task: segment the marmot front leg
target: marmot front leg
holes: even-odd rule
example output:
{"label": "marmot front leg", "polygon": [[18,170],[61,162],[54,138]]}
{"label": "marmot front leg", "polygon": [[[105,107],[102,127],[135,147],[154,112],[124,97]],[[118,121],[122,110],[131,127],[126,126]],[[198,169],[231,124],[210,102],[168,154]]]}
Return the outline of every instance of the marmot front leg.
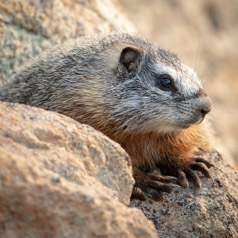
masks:
{"label": "marmot front leg", "polygon": [[162,174],[176,176],[178,179],[176,183],[185,188],[189,187],[188,179],[189,180],[194,184],[194,186],[198,188],[201,187],[201,181],[196,171],[200,171],[202,174],[208,178],[212,178],[208,169],[214,165],[202,158],[192,158],[188,164],[184,166],[180,167],[172,167],[168,168],[167,166],[160,166]]}
{"label": "marmot front leg", "polygon": [[150,197],[154,200],[159,201],[157,200],[162,200],[162,192],[166,192],[170,193],[174,187],[178,187],[175,183],[177,179],[178,178],[172,177],[174,176],[154,175],[144,172],[138,168],[133,168],[133,175],[135,180],[135,184],[132,192],[131,199],[136,198],[141,200],[145,200],[147,195],[148,196]]}
{"label": "marmot front leg", "polygon": [[147,173],[137,168],[134,168],[133,171],[135,182],[131,198],[136,198],[141,200],[145,200],[147,195],[148,196],[157,201],[162,199],[162,192],[166,192],[170,193],[173,189],[173,188],[177,187],[177,184],[185,188],[189,187],[189,179],[193,183],[195,187],[201,187],[201,181],[196,171],[200,171],[202,174],[208,178],[212,178],[211,177],[209,170],[210,167],[215,166],[203,158],[197,158],[197,157],[190,160],[190,163],[181,167],[177,166],[170,167],[166,166],[157,166],[161,171],[163,175],[158,175]]}

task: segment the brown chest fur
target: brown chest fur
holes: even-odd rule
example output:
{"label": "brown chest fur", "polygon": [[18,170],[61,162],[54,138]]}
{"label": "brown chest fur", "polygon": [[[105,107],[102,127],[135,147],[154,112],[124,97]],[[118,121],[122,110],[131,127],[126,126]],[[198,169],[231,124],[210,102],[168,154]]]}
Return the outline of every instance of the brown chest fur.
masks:
{"label": "brown chest fur", "polygon": [[121,144],[124,149],[125,149],[132,159],[133,166],[143,169],[150,169],[168,164],[172,167],[176,168],[180,168],[188,165],[192,157],[193,157],[202,150],[208,150],[209,146],[203,132],[203,125],[195,125],[186,130],[165,135],[159,135],[155,133],[133,134],[120,134],[115,137],[109,135],[111,138]]}

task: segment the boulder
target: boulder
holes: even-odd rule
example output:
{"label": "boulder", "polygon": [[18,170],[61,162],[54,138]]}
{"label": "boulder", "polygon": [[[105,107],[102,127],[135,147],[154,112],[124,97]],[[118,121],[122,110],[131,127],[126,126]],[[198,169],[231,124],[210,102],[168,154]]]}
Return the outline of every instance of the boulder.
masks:
{"label": "boulder", "polygon": [[128,204],[134,180],[132,176],[131,164],[128,156],[118,144],[112,141],[101,133],[86,125],[82,125],[71,119],[59,114],[23,105],[4,103],[0,103],[0,228],[0,237],[8,238],[21,237],[86,237],[157,237],[152,223],[146,219],[142,212],[135,208],[129,208],[121,203]]}

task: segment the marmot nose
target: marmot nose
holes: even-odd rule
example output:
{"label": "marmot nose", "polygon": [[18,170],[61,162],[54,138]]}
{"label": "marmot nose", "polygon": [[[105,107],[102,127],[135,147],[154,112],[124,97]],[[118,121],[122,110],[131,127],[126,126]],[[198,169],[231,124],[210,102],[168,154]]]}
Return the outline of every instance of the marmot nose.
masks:
{"label": "marmot nose", "polygon": [[202,98],[202,102],[199,109],[203,119],[206,115],[207,114],[211,111],[212,107],[212,103],[210,98],[206,95],[205,94]]}

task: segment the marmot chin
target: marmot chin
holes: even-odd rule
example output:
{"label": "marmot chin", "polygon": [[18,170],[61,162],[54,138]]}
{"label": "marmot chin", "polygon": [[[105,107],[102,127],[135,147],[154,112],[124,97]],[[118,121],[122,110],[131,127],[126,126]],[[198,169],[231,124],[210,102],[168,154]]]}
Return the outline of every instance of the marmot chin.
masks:
{"label": "marmot chin", "polygon": [[[196,187],[200,187],[201,182],[195,170],[202,172],[206,177],[210,177],[208,168],[212,165],[198,156],[200,152],[210,150],[209,130],[206,122],[201,123],[206,115],[211,109],[211,101],[203,89],[197,74],[190,68],[181,63],[175,55],[137,36],[117,32],[104,35],[87,37],[71,40],[44,53],[22,68],[13,76],[11,81],[0,89],[0,100],[4,101],[21,103],[57,112],[70,117],[82,123],[88,124],[102,132],[122,146],[131,157],[134,176],[136,182],[133,192],[133,196],[143,199],[148,195],[155,199],[160,199],[162,191],[170,192],[173,187],[174,176],[177,177],[176,183],[184,187],[188,186],[187,176]],[[163,175],[157,175],[147,172],[158,167]]]}

